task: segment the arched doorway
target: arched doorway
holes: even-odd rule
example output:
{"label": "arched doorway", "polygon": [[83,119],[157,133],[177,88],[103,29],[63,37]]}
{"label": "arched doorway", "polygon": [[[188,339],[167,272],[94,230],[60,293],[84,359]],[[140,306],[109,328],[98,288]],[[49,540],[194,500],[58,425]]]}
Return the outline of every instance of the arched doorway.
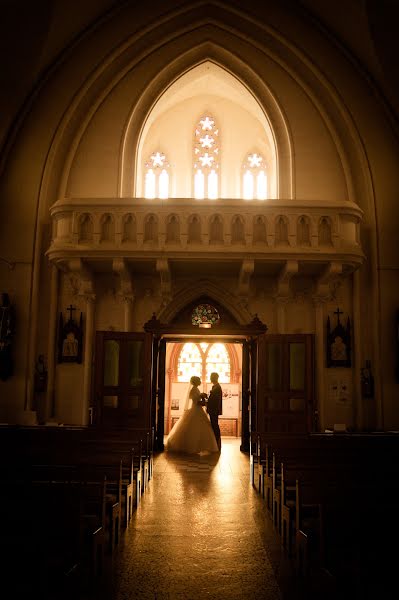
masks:
{"label": "arched doorway", "polygon": [[[241,437],[241,450],[249,450],[250,438],[250,406],[251,378],[253,386],[255,381],[251,374],[251,366],[255,373],[255,355],[251,356],[251,346],[258,335],[263,335],[268,328],[256,318],[244,325],[245,317],[235,305],[232,312],[216,297],[217,289],[215,295],[211,296],[205,293],[188,301],[188,291],[182,292],[181,297],[170,306],[165,307],[162,317],[169,317],[169,323],[163,325],[156,319],[149,321],[144,327],[154,335],[153,382],[153,421],[156,432],[155,437],[159,449],[163,449],[165,433],[168,433],[180,414],[182,407],[182,399],[191,375],[196,374],[201,377],[204,391],[209,391],[211,387],[209,376],[212,370],[216,370],[221,376],[221,384],[224,391],[223,415],[218,420],[224,434]],[[206,329],[194,324],[193,315],[199,306],[212,306],[220,318],[216,325]],[[226,293],[227,304],[229,299]]]}
{"label": "arched doorway", "polygon": [[223,394],[223,414],[218,418],[222,437],[241,437],[242,411],[242,388],[241,384],[242,366],[242,345],[237,343],[215,341],[211,339],[207,341],[194,341],[169,342],[166,346],[165,412],[165,422],[164,429],[165,435],[169,434],[183,413],[185,399],[191,376],[198,375],[202,382],[201,391],[209,394],[212,386],[210,379],[210,372],[218,372]]}

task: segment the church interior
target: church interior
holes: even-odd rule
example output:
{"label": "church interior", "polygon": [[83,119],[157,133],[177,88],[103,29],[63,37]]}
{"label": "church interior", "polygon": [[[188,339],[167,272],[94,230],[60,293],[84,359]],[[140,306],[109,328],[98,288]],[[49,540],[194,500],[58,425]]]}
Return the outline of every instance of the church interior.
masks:
{"label": "church interior", "polygon": [[[4,565],[16,598],[36,590],[42,598],[195,598],[236,599],[397,598],[394,555],[388,547],[399,533],[396,515],[399,498],[399,210],[399,72],[397,31],[398,3],[394,0],[350,0],[344,3],[314,0],[155,0],[149,5],[131,0],[84,0],[77,5],[66,0],[4,0],[1,5],[0,216],[0,378],[1,508],[8,518],[3,530],[8,557]],[[210,397],[213,372],[219,373],[223,409],[218,419],[221,435],[220,452],[176,456],[166,451],[168,437],[186,411],[191,376],[201,378],[200,391]]]}

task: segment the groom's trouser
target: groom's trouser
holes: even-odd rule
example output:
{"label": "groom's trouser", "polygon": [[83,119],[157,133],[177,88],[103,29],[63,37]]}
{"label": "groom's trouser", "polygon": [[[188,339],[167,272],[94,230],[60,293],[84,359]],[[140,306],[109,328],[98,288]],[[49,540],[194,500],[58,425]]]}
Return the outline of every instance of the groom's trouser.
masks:
{"label": "groom's trouser", "polygon": [[214,432],[217,443],[220,448],[221,438],[220,429],[218,421],[218,414],[210,413],[212,414],[209,414],[211,425]]}

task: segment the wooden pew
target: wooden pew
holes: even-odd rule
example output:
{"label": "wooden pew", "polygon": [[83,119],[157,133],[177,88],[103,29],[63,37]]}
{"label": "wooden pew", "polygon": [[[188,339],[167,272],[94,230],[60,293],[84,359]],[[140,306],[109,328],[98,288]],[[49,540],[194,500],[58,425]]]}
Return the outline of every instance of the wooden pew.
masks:
{"label": "wooden pew", "polygon": [[98,485],[87,485],[83,482],[61,481],[46,482],[30,480],[28,476],[24,481],[20,477],[13,485],[14,496],[10,497],[10,488],[3,478],[0,483],[0,504],[3,515],[8,514],[2,525],[2,538],[3,548],[7,548],[7,556],[3,566],[7,566],[4,576],[8,575],[16,577],[12,582],[13,589],[23,591],[24,585],[21,579],[21,560],[23,564],[23,575],[29,582],[30,592],[41,593],[71,585],[71,581],[78,586],[85,582],[90,582],[99,574],[104,548],[104,521],[105,481]]}

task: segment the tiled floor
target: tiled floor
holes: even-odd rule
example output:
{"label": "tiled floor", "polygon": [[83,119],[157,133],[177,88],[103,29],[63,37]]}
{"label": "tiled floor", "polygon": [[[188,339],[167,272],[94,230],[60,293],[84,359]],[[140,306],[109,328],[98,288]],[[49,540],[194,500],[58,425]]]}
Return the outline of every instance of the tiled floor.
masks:
{"label": "tiled floor", "polygon": [[298,586],[291,574],[289,561],[285,560],[262,500],[249,483],[249,457],[239,451],[239,439],[223,437],[221,454],[187,457],[162,453],[156,457],[153,478],[131,525],[124,535],[114,562],[112,580],[102,584],[101,597],[123,600],[138,598],[158,600],[188,600],[202,598],[218,600],[239,599],[293,600],[299,597]]}

